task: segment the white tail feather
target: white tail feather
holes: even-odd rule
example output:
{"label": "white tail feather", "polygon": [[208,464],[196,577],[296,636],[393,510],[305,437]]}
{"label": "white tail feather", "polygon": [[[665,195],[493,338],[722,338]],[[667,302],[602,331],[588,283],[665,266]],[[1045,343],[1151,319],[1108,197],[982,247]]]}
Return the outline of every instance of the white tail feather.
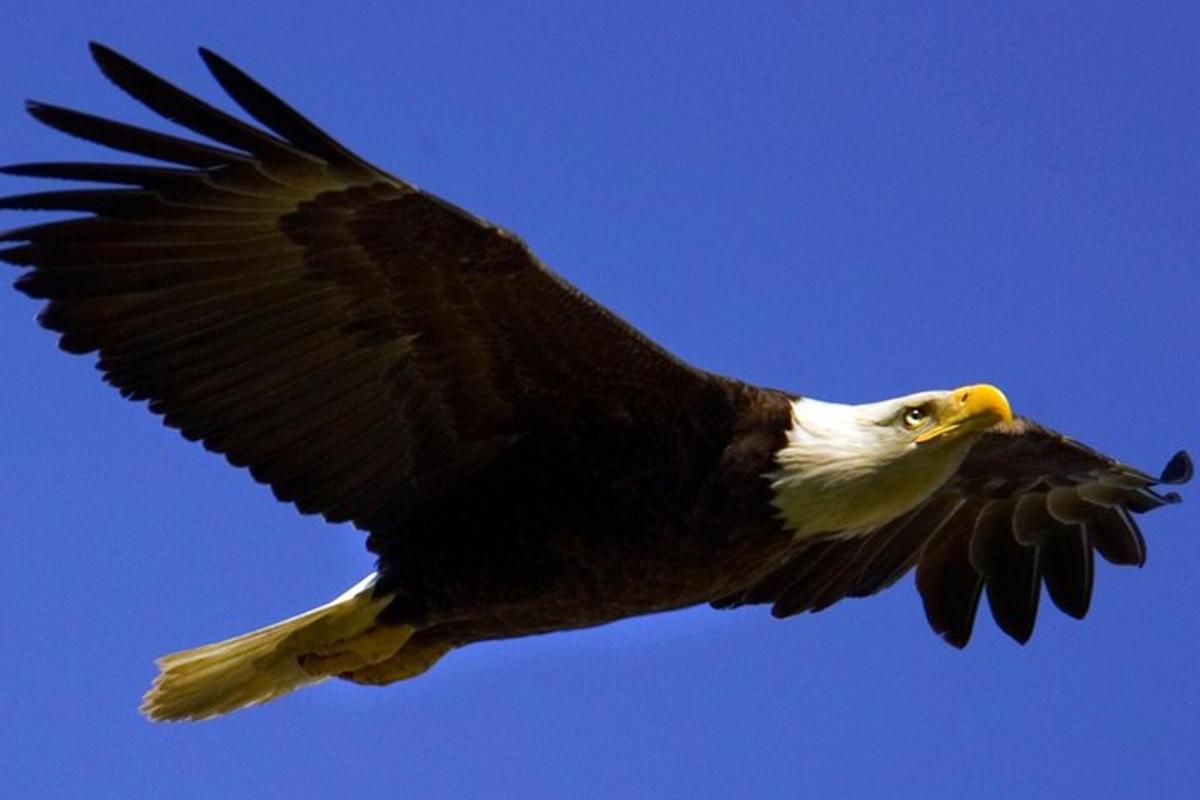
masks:
{"label": "white tail feather", "polygon": [[167,655],[156,661],[161,671],[143,700],[142,711],[153,720],[205,719],[276,698],[305,685],[315,683],[340,672],[391,657],[414,631],[406,625],[374,631],[376,617],[391,599],[390,595],[373,598],[374,573],[331,602],[281,622],[230,639]]}

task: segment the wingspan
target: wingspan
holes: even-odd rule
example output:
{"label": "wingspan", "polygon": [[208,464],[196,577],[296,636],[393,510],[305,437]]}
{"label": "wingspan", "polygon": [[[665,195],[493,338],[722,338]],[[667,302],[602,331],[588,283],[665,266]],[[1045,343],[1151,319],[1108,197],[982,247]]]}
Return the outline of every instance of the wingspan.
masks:
{"label": "wingspan", "polygon": [[704,390],[708,377],[678,360],[543,267],[516,237],[364,162],[232,65],[206,50],[201,56],[222,87],[264,130],[214,108],[103,46],[92,45],[95,60],[110,79],[144,105],[212,142],[166,135],[50,105],[29,103],[34,118],[65,133],[164,164],[40,163],[6,167],[8,174],[115,184],[3,198],[0,208],[86,212],[87,216],[12,230],[0,236],[0,259],[30,269],[16,284],[30,296],[49,300],[40,322],[61,334],[62,349],[77,353],[97,352],[105,378],[129,398],[144,401],[171,426],[242,467],[301,510],[385,534],[530,430],[551,426],[571,412],[571,403],[616,404],[629,392],[649,386],[672,404]]}

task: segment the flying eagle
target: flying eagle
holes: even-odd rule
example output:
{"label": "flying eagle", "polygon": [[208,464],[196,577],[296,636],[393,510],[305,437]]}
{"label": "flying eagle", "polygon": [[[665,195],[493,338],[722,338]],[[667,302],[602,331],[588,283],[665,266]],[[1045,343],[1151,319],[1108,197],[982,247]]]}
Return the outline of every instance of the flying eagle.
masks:
{"label": "flying eagle", "polygon": [[987,384],[924,392],[862,405],[829,403],[709,373],[681,361],[549,270],[512,234],[372,166],[350,152],[240,70],[207,50],[199,52],[215,79],[259,127],[216,109],[102,45],[91,50],[105,76],[152,110],[205,139],[181,138],[34,101],[29,114],[53,129],[153,161],[149,164],[52,162],[6,166],[4,173],[103,185],[6,197],[0,208],[82,212],[86,215],[4,232],[0,259],[27,269],[15,286],[47,303],[39,318],[69,353],[97,353],[105,379],[129,399],[145,401],[167,424],[270,486],[281,501],[365,531],[377,571],[328,604],[254,632],[164,657],[142,710],[154,720],[201,719],[260,702],[329,677],[382,685],[421,674],[451,650],[476,642],[597,625],[630,616],[697,605],[767,604],[781,618],[881,591],[913,569],[931,628],[956,647],[967,645],[982,593],[998,625],[1020,643],[1031,637],[1043,582],[1053,603],[1074,618],[1086,615],[1093,588],[1093,551],[1114,564],[1142,565],[1146,546],[1132,516],[1179,500],[1154,486],[1187,482],[1193,469],[1186,453],[1175,454],[1157,479],[1012,413],[1002,391]]}

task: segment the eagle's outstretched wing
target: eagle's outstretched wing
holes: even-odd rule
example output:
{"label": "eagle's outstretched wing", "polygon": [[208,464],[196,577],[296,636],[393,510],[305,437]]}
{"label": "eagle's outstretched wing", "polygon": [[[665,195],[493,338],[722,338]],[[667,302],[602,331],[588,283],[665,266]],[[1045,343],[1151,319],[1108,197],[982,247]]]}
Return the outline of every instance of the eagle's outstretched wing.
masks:
{"label": "eagle's outstretched wing", "polygon": [[1146,557],[1145,542],[1131,513],[1142,513],[1179,500],[1176,494],[1156,492],[1155,485],[1185,483],[1192,475],[1192,463],[1185,453],[1177,453],[1157,479],[1024,418],[993,427],[976,443],[955,475],[935,494],[911,512],[861,537],[817,540],[794,559],[748,591],[717,601],[719,607],[771,602],[777,618],[822,609],[847,596],[869,596],[891,585],[916,566],[916,580],[931,627],[951,644],[962,648],[969,641],[981,595],[986,592],[993,617],[1004,631],[1023,644],[1032,634],[1043,581],[1054,604],[1069,615],[1081,619],[1088,611],[1093,586],[1093,551],[1114,564],[1141,565]]}
{"label": "eagle's outstretched wing", "polygon": [[9,174],[118,185],[3,198],[0,208],[78,211],[91,215],[7,231],[0,259],[30,269],[16,283],[28,295],[49,300],[40,322],[61,334],[61,348],[74,353],[98,352],[104,376],[127,397],[145,401],[173,427],[251,473],[301,510],[384,534],[529,430],[555,424],[577,404],[620,407],[624,397],[653,387],[664,403],[683,404],[710,385],[709,375],[685,365],[548,270],[512,235],[365,163],[232,65],[202,49],[204,61],[227,93],[265,128],[252,126],[182,91],[107,48],[92,45],[95,61],[113,82],[157,113],[214,142],[178,138],[54,106],[30,102],[30,114],[59,131],[165,164],[39,163],[6,167]]}

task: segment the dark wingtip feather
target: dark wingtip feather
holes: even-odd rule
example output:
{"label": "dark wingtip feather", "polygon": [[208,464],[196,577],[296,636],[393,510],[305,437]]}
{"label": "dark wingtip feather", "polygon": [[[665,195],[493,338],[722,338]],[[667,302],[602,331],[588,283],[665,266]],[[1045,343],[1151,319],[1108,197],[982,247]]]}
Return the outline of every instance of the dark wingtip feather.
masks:
{"label": "dark wingtip feather", "polygon": [[965,551],[956,562],[936,565],[927,573],[918,572],[918,583],[927,619],[932,629],[947,643],[959,649],[965,648],[971,639],[979,605],[984,589],[984,579],[966,563]]}
{"label": "dark wingtip feather", "polygon": [[45,122],[43,116],[51,112],[56,106],[33,99],[27,99],[24,103],[25,111],[40,122]]}
{"label": "dark wingtip feather", "polygon": [[147,76],[156,81],[162,80],[153,75],[135,61],[116,50],[93,40],[88,43],[88,49],[93,60],[102,73],[118,87],[125,88],[124,84],[129,81],[130,77]]}
{"label": "dark wingtip feather", "polygon": [[[1186,483],[1192,479],[1194,472],[1193,462],[1186,451],[1180,450],[1172,457],[1164,468],[1159,479],[1160,483],[1175,485]],[[1177,499],[1171,502],[1178,502]]]}
{"label": "dark wingtip feather", "polygon": [[986,585],[986,592],[993,618],[1001,630],[1020,645],[1026,645],[1031,638],[1035,627],[1041,583],[1039,576],[1035,574],[1030,597],[1024,605],[1016,603],[1012,597],[1007,594],[1011,587],[1001,586],[989,581]]}
{"label": "dark wingtip feather", "polygon": [[[30,286],[30,280],[34,273],[30,272],[26,272],[17,278],[12,284],[15,289],[25,295],[34,299],[43,299],[31,291]],[[41,322],[40,315],[39,316],[39,323]]]}
{"label": "dark wingtip feather", "polygon": [[123,83],[121,76],[131,74],[144,73],[145,70],[133,61],[115,50],[92,40],[87,46],[94,61],[104,75],[120,87]]}
{"label": "dark wingtip feather", "polygon": [[103,67],[103,59],[114,57],[120,58],[120,54],[106,45],[95,40],[89,40],[87,44],[89,52],[94,60]]}
{"label": "dark wingtip feather", "polygon": [[253,78],[233,64],[205,47],[200,47],[197,52],[214,78],[234,101],[247,113],[286,141],[332,164],[373,173],[377,171]]}
{"label": "dark wingtip feather", "polygon": [[246,156],[242,153],[125,124],[82,112],[29,99],[26,103],[26,111],[41,123],[61,132],[114,149],[172,163],[202,168],[207,168],[245,160]]}
{"label": "dark wingtip feather", "polygon": [[970,642],[973,626],[965,627],[960,627],[954,630],[949,630],[938,632],[939,637],[946,643],[957,649],[961,650],[965,649]]}

